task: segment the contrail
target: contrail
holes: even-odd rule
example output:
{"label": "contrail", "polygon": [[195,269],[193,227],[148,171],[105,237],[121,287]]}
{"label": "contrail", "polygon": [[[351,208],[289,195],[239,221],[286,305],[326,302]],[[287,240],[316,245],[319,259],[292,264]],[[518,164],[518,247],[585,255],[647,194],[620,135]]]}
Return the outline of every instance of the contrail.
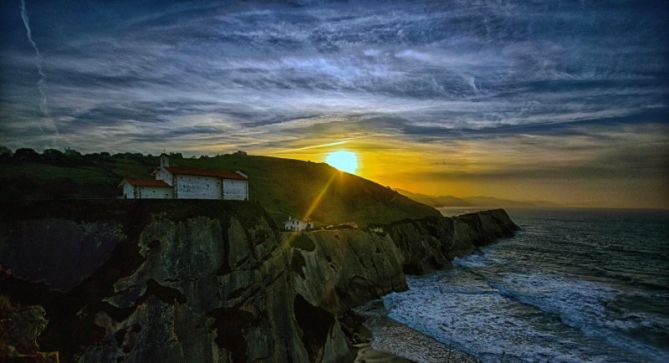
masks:
{"label": "contrail", "polygon": [[25,0],[20,0],[21,17],[26,30],[26,35],[35,52],[35,64],[40,78],[37,83],[37,87],[41,97],[40,105],[40,109],[43,115],[46,117],[48,126],[58,135],[59,133],[55,124],[51,118],[48,106],[46,91],[46,76],[43,70],[42,63],[42,56],[36,43],[33,39],[30,25],[25,3]]}

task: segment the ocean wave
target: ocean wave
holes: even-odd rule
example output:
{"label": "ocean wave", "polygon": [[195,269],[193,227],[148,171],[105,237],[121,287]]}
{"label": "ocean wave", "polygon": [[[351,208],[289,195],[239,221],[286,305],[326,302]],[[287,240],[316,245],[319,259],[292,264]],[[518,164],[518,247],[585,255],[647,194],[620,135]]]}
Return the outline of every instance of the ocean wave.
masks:
{"label": "ocean wave", "polygon": [[485,362],[497,362],[503,359],[508,362],[517,361],[545,361],[580,362],[597,356],[596,352],[580,346],[576,339],[562,339],[546,329],[537,329],[536,320],[542,320],[542,313],[528,309],[499,294],[440,294],[437,289],[412,289],[403,293],[393,293],[384,298],[389,317],[426,334],[443,343],[476,355]]}
{"label": "ocean wave", "polygon": [[597,266],[591,266],[592,269],[601,275],[606,277],[640,286],[646,287],[655,290],[663,290],[669,292],[669,279],[668,275],[669,271],[665,271],[658,269],[654,271],[648,271],[648,269],[641,271],[636,270],[632,268],[628,268],[628,270],[624,270],[620,269],[616,270]]}
{"label": "ocean wave", "polygon": [[546,313],[558,315],[562,323],[579,330],[586,335],[604,340],[611,344],[626,350],[635,352],[649,359],[660,362],[669,361],[669,353],[655,348],[628,336],[626,332],[633,329],[646,328],[667,328],[665,319],[647,314],[630,314],[619,316],[606,307],[617,298],[620,292],[612,287],[602,283],[582,280],[577,278],[552,274],[537,273],[527,274],[508,273],[504,275],[501,283],[494,284],[502,295],[537,308]]}
{"label": "ocean wave", "polygon": [[504,273],[501,282],[490,282],[502,295],[512,298],[523,303],[532,305],[546,312],[558,314],[566,321],[591,321],[603,318],[606,312],[605,303],[614,299],[617,294],[616,290],[604,284],[576,279],[558,275],[542,273],[521,274],[517,273]]}
{"label": "ocean wave", "polygon": [[479,267],[483,267],[487,265],[491,262],[488,256],[484,254],[475,254],[462,258],[457,258],[459,257],[454,258],[453,262],[453,266],[474,268]]}
{"label": "ocean wave", "polygon": [[[606,362],[635,361],[667,361],[667,353],[618,333],[636,327],[625,323],[626,319],[634,319],[632,315],[618,319],[611,318],[606,306],[616,299],[618,292],[605,284],[559,275],[540,273],[504,273],[499,280],[484,280],[481,275],[462,269],[425,277],[409,277],[409,291],[387,295],[384,300],[389,317],[433,337],[437,340],[476,355],[484,361],[554,361],[567,362],[594,361]],[[655,325],[657,320],[637,320],[638,324]]]}
{"label": "ocean wave", "polygon": [[[517,222],[526,227],[512,239],[484,248],[482,252],[454,261],[454,269],[420,277],[408,276],[409,291],[387,295],[384,300],[389,317],[428,335],[445,344],[470,353],[485,362],[669,362],[669,308],[664,304],[669,298],[669,286],[664,286],[669,266],[663,252],[652,255],[650,251],[668,251],[669,234],[637,216],[627,221],[623,217],[612,227],[609,220],[591,212],[572,211],[569,216],[564,211],[555,215],[532,215]],[[635,232],[640,230],[647,231],[641,239]]]}

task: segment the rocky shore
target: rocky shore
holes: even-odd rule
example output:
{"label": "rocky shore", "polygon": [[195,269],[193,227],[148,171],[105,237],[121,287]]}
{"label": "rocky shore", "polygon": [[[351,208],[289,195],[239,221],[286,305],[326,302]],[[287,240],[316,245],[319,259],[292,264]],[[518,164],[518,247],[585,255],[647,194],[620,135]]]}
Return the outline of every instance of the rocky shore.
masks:
{"label": "rocky shore", "polygon": [[448,267],[455,256],[463,256],[499,238],[511,236],[517,228],[502,209],[449,218],[438,217],[401,221],[367,230],[352,229],[322,230],[299,233],[280,233],[260,204],[210,201],[111,200],[107,201],[78,201],[18,202],[0,211],[0,291],[3,332],[0,355],[50,362],[58,355],[61,362],[261,362],[347,362],[360,357],[355,340],[356,322],[351,320],[352,309],[389,292],[406,289],[405,273],[418,274]]}

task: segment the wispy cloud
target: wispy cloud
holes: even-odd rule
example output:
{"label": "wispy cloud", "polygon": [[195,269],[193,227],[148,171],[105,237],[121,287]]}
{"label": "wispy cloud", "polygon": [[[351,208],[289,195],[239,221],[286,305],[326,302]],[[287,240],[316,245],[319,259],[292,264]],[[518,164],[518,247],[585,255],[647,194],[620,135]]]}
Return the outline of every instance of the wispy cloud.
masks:
{"label": "wispy cloud", "polygon": [[[500,147],[499,139],[525,146],[522,152],[513,153],[516,163],[496,162],[521,176],[535,164],[522,153],[541,159],[557,152],[565,163],[578,155],[581,124],[594,144],[586,151],[598,155],[597,148],[622,147],[622,140],[596,130],[633,130],[654,146],[656,151],[632,149],[629,153],[655,161],[666,154],[667,144],[656,127],[667,122],[669,12],[664,1],[602,3],[593,1],[567,2],[532,2],[520,1],[368,1],[353,3],[303,1],[287,4],[206,2],[158,5],[150,1],[106,3],[89,2],[75,11],[57,2],[31,5],[31,28],[11,2],[0,4],[4,20],[0,64],[0,142],[13,146],[47,146],[50,138],[39,131],[44,112],[36,113],[48,92],[51,117],[59,126],[62,139],[81,149],[96,149],[159,151],[166,147],[198,153],[242,150],[283,153],[351,139],[358,147],[377,138],[429,149],[423,158],[450,144],[465,148],[481,140]],[[573,148],[542,149],[543,143],[569,145]],[[39,61],[35,76],[35,50]],[[32,43],[26,45],[25,29]],[[459,153],[463,160],[473,157]]]}
{"label": "wispy cloud", "polygon": [[45,88],[46,88],[46,76],[43,69],[42,62],[42,57],[39,49],[33,38],[28,13],[26,7],[25,0],[20,0],[20,15],[25,29],[27,40],[31,45],[35,53],[34,56],[34,62],[39,78],[36,85],[40,95],[40,109],[44,117],[52,132],[55,132],[56,136],[58,136],[58,131],[57,127],[51,118],[49,109],[47,96]]}

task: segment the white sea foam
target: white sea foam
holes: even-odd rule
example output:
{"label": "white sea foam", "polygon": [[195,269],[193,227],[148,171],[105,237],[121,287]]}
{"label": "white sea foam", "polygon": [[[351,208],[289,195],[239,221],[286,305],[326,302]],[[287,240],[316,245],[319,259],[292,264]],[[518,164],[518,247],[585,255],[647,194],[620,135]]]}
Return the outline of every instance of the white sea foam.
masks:
{"label": "white sea foam", "polygon": [[489,261],[488,257],[482,254],[476,254],[461,258],[456,258],[452,261],[454,266],[463,267],[475,268],[476,267],[483,267],[487,265],[491,261]]}
{"label": "white sea foam", "polygon": [[[666,306],[669,293],[664,283],[669,267],[666,256],[668,234],[660,231],[657,217],[621,214],[616,225],[610,225],[610,215],[576,211],[529,214],[518,222],[525,227],[516,237],[486,248],[480,253],[456,260],[452,270],[421,277],[408,277],[409,291],[387,295],[383,300],[390,317],[438,340],[475,355],[485,362],[584,362],[669,362],[669,348],[666,342],[666,333],[669,329],[669,311]],[[636,233],[640,229],[650,231],[642,240]]]}
{"label": "white sea foam", "polygon": [[506,273],[503,277],[502,282],[495,284],[500,293],[526,304],[532,305],[543,311],[559,315],[563,321],[571,326],[579,327],[584,322],[590,324],[605,319],[605,303],[612,300],[616,297],[616,290],[606,285],[553,274],[539,273],[526,274]]}
{"label": "white sea foam", "polygon": [[[592,344],[584,344],[584,340],[600,336],[618,343],[627,345],[631,343],[607,336],[607,330],[597,330],[599,325],[606,321],[605,304],[615,298],[617,292],[606,285],[548,274],[504,274],[501,279],[490,286],[479,276],[463,270],[457,270],[425,277],[409,277],[410,291],[386,295],[384,301],[389,317],[427,334],[442,342],[477,355],[484,361],[495,362],[500,360],[511,361],[603,362],[622,361],[623,351],[615,352],[615,347],[610,347],[618,358],[614,359],[606,350],[597,349],[598,342],[593,340]],[[651,352],[650,357],[662,357]]]}
{"label": "white sea foam", "polygon": [[669,360],[668,354],[648,346],[620,333],[620,331],[635,329],[657,325],[662,325],[662,318],[648,314],[628,314],[618,319],[612,317],[606,306],[617,297],[619,291],[608,285],[595,282],[582,280],[572,277],[541,273],[526,274],[506,273],[498,288],[501,294],[517,300],[522,303],[532,305],[545,312],[559,315],[563,323],[580,331],[589,336],[599,338],[619,347],[624,347],[628,350],[638,352],[658,361],[665,361]]}

